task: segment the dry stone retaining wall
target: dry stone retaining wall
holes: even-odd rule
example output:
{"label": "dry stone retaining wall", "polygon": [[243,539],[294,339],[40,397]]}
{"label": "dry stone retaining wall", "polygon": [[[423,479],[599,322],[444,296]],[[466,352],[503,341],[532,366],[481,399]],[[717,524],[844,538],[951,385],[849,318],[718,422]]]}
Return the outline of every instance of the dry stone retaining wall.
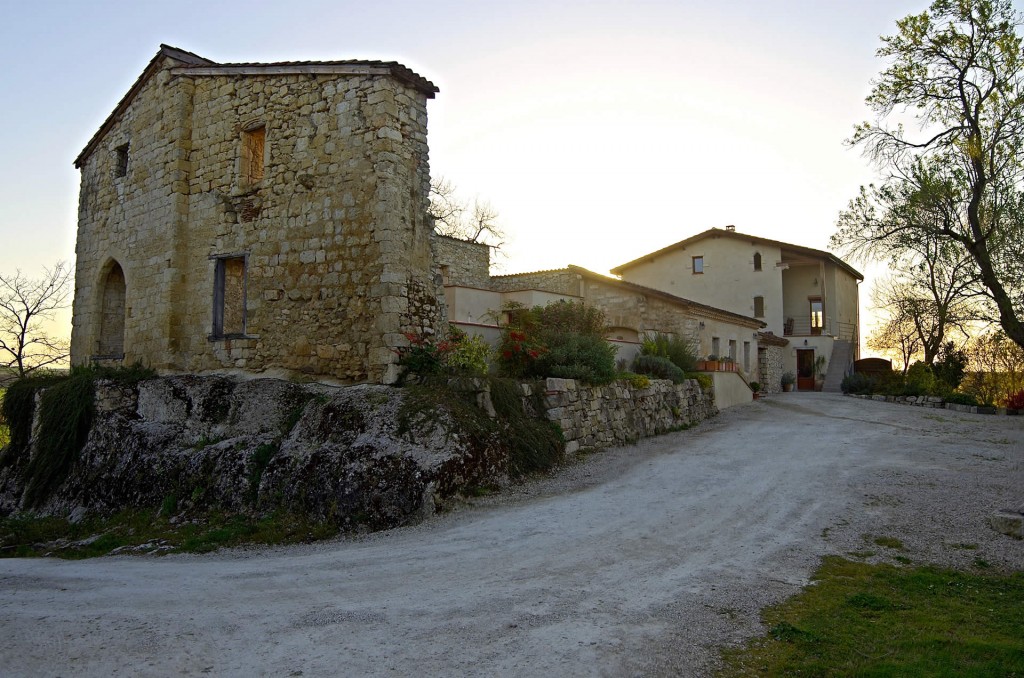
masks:
{"label": "dry stone retaining wall", "polygon": [[[690,426],[718,413],[712,389],[704,391],[696,380],[687,380],[678,385],[666,380],[652,380],[647,388],[638,388],[626,382],[618,382],[604,386],[586,386],[569,379],[548,378],[544,384],[543,400],[547,417],[561,427],[566,443],[566,454],[580,449],[604,447],[632,442],[638,439]],[[529,385],[523,385],[526,395],[532,395]]]}

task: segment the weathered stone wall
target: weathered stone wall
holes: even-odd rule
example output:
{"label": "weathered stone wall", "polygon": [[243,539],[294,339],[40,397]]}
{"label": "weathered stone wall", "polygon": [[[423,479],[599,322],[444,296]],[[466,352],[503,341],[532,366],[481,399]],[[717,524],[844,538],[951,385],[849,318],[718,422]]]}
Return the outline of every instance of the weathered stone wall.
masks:
{"label": "weathered stone wall", "polygon": [[785,370],[785,347],[769,346],[761,346],[759,354],[759,373],[757,381],[761,384],[761,390],[766,393],[782,393],[781,378]]}
{"label": "weathered stone wall", "polygon": [[572,296],[580,296],[580,286],[581,276],[564,269],[498,276],[491,277],[490,288],[494,290],[503,292],[527,289],[535,289]]}
{"label": "weathered stone wall", "polygon": [[628,443],[646,437],[693,425],[718,413],[713,393],[702,389],[696,380],[688,380],[678,385],[666,380],[651,380],[649,387],[641,389],[622,381],[605,386],[585,386],[573,380],[550,378],[545,381],[544,403],[548,418],[562,428],[566,443],[566,452],[571,453],[582,448],[597,448]]}
{"label": "weathered stone wall", "polygon": [[[108,274],[119,264],[123,271],[125,285],[123,342],[106,336],[107,343],[121,344],[129,362],[142,359],[158,367],[170,367],[170,337],[169,314],[172,281],[181,274],[173,267],[183,215],[187,213],[185,191],[188,172],[187,115],[191,84],[188,80],[172,78],[168,69],[178,62],[165,58],[165,68],[152,77],[83,165],[81,176],[72,337],[72,362],[79,365],[106,350],[106,344],[101,348],[103,301]],[[128,145],[127,173],[118,176],[118,148]]]}
{"label": "weathered stone wall", "polygon": [[489,272],[490,247],[484,244],[466,241],[446,236],[437,235],[434,243],[435,257],[444,277],[443,284],[488,289],[491,281]]}
{"label": "weathered stone wall", "polygon": [[621,286],[588,279],[585,283],[584,299],[587,304],[601,309],[605,314],[609,326],[635,329],[642,336],[647,332],[670,333],[683,338],[698,339],[699,321],[676,304],[672,304],[659,297],[626,290]]}
{"label": "weathered stone wall", "polygon": [[[387,75],[289,74],[192,74],[171,58],[164,69],[149,80],[83,166],[72,358],[77,365],[94,356],[101,331],[98,307],[106,274],[115,260],[124,268],[126,287],[124,360],[172,370],[201,371],[231,367],[257,371],[272,368],[328,376],[347,381],[389,381],[395,377],[396,347],[404,344],[404,332],[440,332],[445,324],[442,292],[431,250],[431,231],[426,214],[429,187],[426,94]],[[244,332],[215,336],[214,291],[218,258],[245,258]],[[261,125],[265,131],[263,179],[246,181],[243,135]],[[116,148],[130,143],[127,175],[115,177]]]}

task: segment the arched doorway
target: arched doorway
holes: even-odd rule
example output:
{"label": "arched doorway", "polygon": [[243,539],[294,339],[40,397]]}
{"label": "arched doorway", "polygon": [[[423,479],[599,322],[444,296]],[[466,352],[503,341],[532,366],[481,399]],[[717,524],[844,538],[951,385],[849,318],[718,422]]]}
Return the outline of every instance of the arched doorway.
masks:
{"label": "arched doorway", "polygon": [[124,273],[120,265],[115,260],[103,281],[101,296],[101,312],[99,337],[97,354],[102,357],[113,358],[122,358],[124,353],[125,308],[126,300],[126,285]]}

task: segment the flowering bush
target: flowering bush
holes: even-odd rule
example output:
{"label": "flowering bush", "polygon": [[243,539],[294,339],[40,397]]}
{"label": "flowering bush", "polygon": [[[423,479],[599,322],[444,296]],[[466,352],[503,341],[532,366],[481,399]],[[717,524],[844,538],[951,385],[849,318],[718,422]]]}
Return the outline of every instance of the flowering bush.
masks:
{"label": "flowering bush", "polygon": [[475,335],[471,337],[457,327],[451,326],[445,339],[434,344],[433,337],[406,333],[410,345],[397,351],[400,357],[399,364],[407,367],[409,372],[422,376],[446,374],[486,375],[491,349],[482,337]]}
{"label": "flowering bush", "polygon": [[607,383],[615,378],[615,347],[603,338],[606,327],[603,313],[599,310],[577,302],[558,301],[544,307],[538,306],[529,309],[513,303],[504,309],[508,316],[508,325],[503,329],[502,338],[497,350],[497,363],[501,374],[511,377],[557,377],[577,379],[596,384]]}
{"label": "flowering bush", "polygon": [[502,373],[511,377],[521,377],[531,374],[536,361],[549,350],[534,337],[530,337],[524,329],[508,329],[503,335],[498,348],[498,363]]}

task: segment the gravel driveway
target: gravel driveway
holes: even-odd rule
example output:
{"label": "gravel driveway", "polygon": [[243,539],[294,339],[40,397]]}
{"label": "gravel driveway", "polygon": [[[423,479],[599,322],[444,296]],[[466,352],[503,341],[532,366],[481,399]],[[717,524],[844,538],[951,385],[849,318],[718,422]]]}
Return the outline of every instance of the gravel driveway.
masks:
{"label": "gravel driveway", "polygon": [[[5,675],[399,675],[562,676],[704,675],[714,668],[718,646],[740,642],[760,630],[758,609],[798,592],[824,554],[856,551],[872,560],[905,559],[965,567],[980,558],[1001,570],[1024,566],[1024,543],[990,531],[986,517],[998,508],[1021,505],[1024,492],[1024,418],[986,416],[902,406],[830,395],[793,393],[733,408],[694,429],[600,452],[548,479],[515,488],[412,528],[310,546],[230,551],[207,556],[113,557],[84,561],[0,560],[0,667]],[[900,538],[906,546],[900,551],[873,544],[881,536]]]}

